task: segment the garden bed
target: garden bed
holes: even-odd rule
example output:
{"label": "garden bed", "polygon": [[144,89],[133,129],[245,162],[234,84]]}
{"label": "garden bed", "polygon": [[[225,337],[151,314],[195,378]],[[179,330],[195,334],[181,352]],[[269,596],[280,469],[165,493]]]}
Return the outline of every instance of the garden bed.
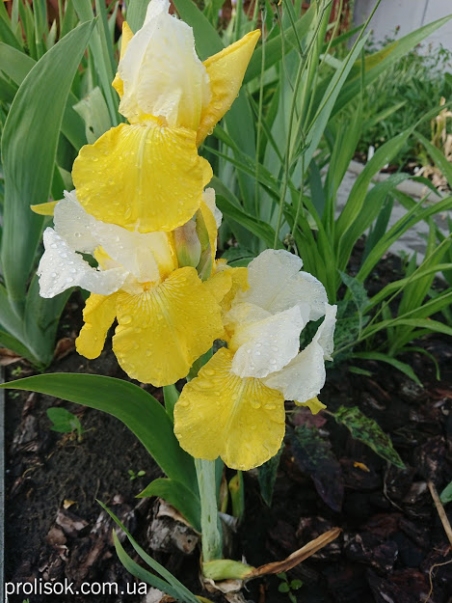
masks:
{"label": "garden bed", "polygon": [[[429,479],[440,492],[452,479],[452,456],[450,446],[452,431],[452,341],[433,335],[420,344],[435,358],[441,371],[441,381],[436,380],[434,364],[418,353],[406,357],[424,385],[422,389],[390,366],[365,361],[358,366],[369,375],[351,372],[347,363],[331,370],[321,397],[331,412],[342,406],[357,406],[389,434],[407,469],[390,466],[326,413],[313,417],[308,410],[290,408],[288,435],[276,481],[271,509],[262,501],[256,470],[245,475],[246,493],[245,515],[234,546],[237,559],[244,555],[248,563],[258,565],[283,558],[330,527],[339,526],[343,531],[339,539],[290,572],[289,579],[302,579],[302,589],[293,593],[297,600],[306,603],[378,602],[413,603],[424,601],[447,603],[452,596],[452,561],[450,547],[427,485]],[[115,511],[146,550],[156,546],[156,534],[149,528],[156,514],[155,500],[134,498],[159,472],[138,441],[118,420],[95,411],[34,394],[8,392],[6,408],[6,580],[12,583],[49,580],[73,582],[75,586],[114,583],[120,592],[136,594],[91,596],[64,595],[65,603],[96,601],[122,603],[143,601],[135,582],[118,561],[111,540],[111,525],[96,500],[102,501]],[[198,549],[187,556],[165,540],[153,555],[198,594],[202,594],[198,579]],[[52,367],[52,371],[89,372],[124,378],[109,347],[98,360],[88,361],[72,351]],[[85,431],[79,443],[75,437],[51,432],[46,408],[63,405],[79,416]],[[288,596],[278,591],[282,579],[273,577],[250,583],[244,597],[257,603],[287,602]],[[290,435],[297,428],[314,428],[323,442],[321,454],[297,447]],[[81,303],[72,299],[65,317],[66,335],[73,339],[78,329]],[[379,287],[398,269],[398,259],[390,256],[369,285]],[[59,596],[10,597],[11,602],[50,603],[63,600]],[[9,380],[28,373],[27,367],[21,364],[9,367]],[[186,548],[192,548],[192,535],[182,526]],[[325,464],[322,454],[332,454]],[[150,389],[157,398],[160,392]]]}

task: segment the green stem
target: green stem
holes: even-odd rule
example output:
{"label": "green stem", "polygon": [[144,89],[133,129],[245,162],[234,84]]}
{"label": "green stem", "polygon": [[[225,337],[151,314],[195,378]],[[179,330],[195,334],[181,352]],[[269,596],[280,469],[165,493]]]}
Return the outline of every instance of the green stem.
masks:
{"label": "green stem", "polygon": [[203,563],[222,558],[222,538],[219,524],[217,498],[216,494],[215,461],[208,461],[199,459],[195,459],[195,465],[196,469],[201,502],[201,517],[202,545]]}

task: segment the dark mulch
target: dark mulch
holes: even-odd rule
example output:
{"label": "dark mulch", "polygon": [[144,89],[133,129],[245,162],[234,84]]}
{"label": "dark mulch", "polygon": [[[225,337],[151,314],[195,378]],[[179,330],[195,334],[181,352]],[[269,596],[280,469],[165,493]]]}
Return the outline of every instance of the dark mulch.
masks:
{"label": "dark mulch", "polygon": [[[369,362],[358,365],[372,376],[351,373],[347,364],[332,369],[321,397],[332,413],[340,406],[358,406],[365,415],[375,419],[390,436],[407,469],[391,466],[357,440],[329,414],[313,417],[304,410],[290,409],[288,435],[295,429],[317,427],[322,450],[328,450],[333,460],[316,472],[288,437],[276,479],[271,509],[266,506],[260,494],[256,470],[246,475],[246,512],[237,536],[236,553],[253,566],[281,559],[331,527],[338,526],[343,530],[338,540],[287,574],[289,580],[300,578],[304,585],[292,594],[295,601],[307,603],[451,603],[452,599],[452,553],[426,482],[431,480],[439,492],[452,480],[452,341],[441,337],[429,337],[422,344],[439,363],[441,380],[435,378],[435,365],[418,352],[406,358],[425,385],[422,389],[390,366]],[[30,603],[142,602],[136,584],[119,563],[111,543],[111,525],[95,499],[103,501],[117,513],[144,547],[156,546],[155,522],[155,500],[134,498],[159,472],[133,435],[113,417],[44,396],[7,393],[6,556],[6,580],[14,583],[37,580],[38,589],[48,580],[73,582],[76,589],[82,583],[117,583],[119,592],[136,594],[73,596],[34,595],[9,598],[13,602],[29,598]],[[197,577],[199,554],[197,548],[188,556],[164,542],[153,555],[197,593],[202,593]],[[52,371],[91,372],[123,377],[110,351],[91,363],[73,352],[51,367]],[[86,431],[82,441],[51,431],[46,408],[61,405],[78,414]],[[288,595],[278,592],[282,580],[272,577],[249,584],[245,596],[256,603],[288,603]],[[79,321],[78,304],[71,301],[67,319]],[[145,471],[145,476],[131,479],[129,472]],[[20,364],[24,376],[28,368]]]}

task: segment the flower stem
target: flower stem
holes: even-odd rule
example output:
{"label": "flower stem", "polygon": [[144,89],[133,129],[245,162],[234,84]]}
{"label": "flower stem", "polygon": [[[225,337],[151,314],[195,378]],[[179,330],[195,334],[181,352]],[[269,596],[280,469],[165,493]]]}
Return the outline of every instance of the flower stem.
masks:
{"label": "flower stem", "polygon": [[204,562],[222,558],[222,540],[218,514],[218,509],[216,491],[215,466],[215,461],[208,461],[199,459],[195,459],[195,464],[197,475],[201,504],[202,553]]}

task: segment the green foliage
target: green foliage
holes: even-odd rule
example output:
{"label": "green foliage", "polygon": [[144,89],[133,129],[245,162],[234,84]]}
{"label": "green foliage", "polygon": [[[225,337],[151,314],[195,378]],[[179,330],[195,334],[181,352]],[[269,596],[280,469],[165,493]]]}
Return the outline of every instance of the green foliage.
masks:
{"label": "green foliage", "polygon": [[52,423],[51,430],[62,433],[68,433],[77,432],[78,440],[80,443],[82,439],[83,429],[81,423],[78,417],[66,409],[58,407],[54,407],[47,409],[47,415]]}
{"label": "green foliage", "polygon": [[[46,220],[30,211],[30,205],[61,198],[64,188],[71,188],[69,174],[73,160],[81,146],[87,142],[86,132],[101,133],[117,122],[117,98],[110,85],[115,71],[112,21],[117,13],[115,8],[108,15],[105,3],[97,2],[95,7],[83,0],[59,5],[58,28],[56,22],[49,23],[46,1],[30,3],[20,0],[14,0],[10,16],[3,2],[0,7],[0,118],[4,187],[2,207],[3,225],[1,245],[0,320],[0,343],[26,358],[39,369],[45,368],[52,360],[58,319],[71,291],[49,300],[40,297],[35,272],[41,236]],[[88,44],[92,53],[86,57],[85,51]]]}
{"label": "green foliage", "polygon": [[347,408],[341,406],[338,411],[333,415],[337,422],[347,427],[353,437],[366,444],[380,456],[389,462],[398,467],[403,469],[405,466],[400,457],[393,447],[391,439],[385,434],[374,420],[366,416],[356,407]]}
{"label": "green foliage", "polygon": [[123,565],[129,572],[140,580],[158,589],[182,603],[199,603],[198,597],[196,597],[165,568],[146,553],[138,544],[126,528],[120,521],[113,512],[108,509],[103,503],[99,501],[100,506],[104,509],[126,536],[135,551],[142,560],[153,570],[154,574],[145,569],[134,561],[125,551],[118,537],[116,530],[112,530],[113,541],[118,557]]}
{"label": "green foliage", "polygon": [[287,595],[291,603],[296,603],[297,601],[296,597],[293,591],[297,591],[301,588],[303,584],[301,580],[297,579],[290,580],[287,576],[286,572],[282,572],[276,575],[281,581],[278,587],[278,591]]}
{"label": "green foliage", "polygon": [[452,501],[452,483],[451,481],[441,493],[440,495],[440,499],[443,505],[447,504]]}
{"label": "green foliage", "polygon": [[[452,54],[446,49],[441,47],[433,52],[431,48],[421,45],[417,45],[389,67],[387,71],[368,87],[364,96],[363,117],[363,128],[357,150],[366,157],[370,145],[377,148],[417,121],[426,113],[439,105],[442,97],[450,100],[452,92],[452,78],[448,72],[451,67]],[[392,162],[404,166],[411,161],[419,162],[419,149],[414,139],[409,139]],[[424,121],[419,132],[425,137],[430,138],[430,124]],[[395,41],[388,37],[383,44],[388,45]],[[373,53],[376,47],[372,43],[368,50]]]}

